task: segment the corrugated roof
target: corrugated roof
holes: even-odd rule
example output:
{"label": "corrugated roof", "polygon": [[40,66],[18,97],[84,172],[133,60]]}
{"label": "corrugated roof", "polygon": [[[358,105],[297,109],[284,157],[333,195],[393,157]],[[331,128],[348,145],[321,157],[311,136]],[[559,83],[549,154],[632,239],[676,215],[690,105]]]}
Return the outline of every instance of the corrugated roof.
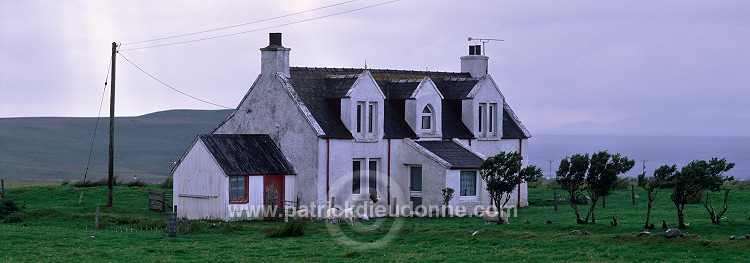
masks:
{"label": "corrugated roof", "polygon": [[417,141],[416,143],[451,164],[451,169],[479,169],[483,161],[480,157],[453,141]]}
{"label": "corrugated roof", "polygon": [[269,135],[263,134],[203,134],[198,137],[204,144],[222,169],[226,175],[249,175],[272,174],[295,174],[293,166],[288,161],[270,137]]}

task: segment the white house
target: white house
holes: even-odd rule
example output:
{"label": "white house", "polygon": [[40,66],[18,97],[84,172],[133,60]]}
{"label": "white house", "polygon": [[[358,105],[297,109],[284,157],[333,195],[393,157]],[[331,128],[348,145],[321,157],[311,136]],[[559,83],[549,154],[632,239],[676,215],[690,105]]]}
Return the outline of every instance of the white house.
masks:
{"label": "white house", "polygon": [[[217,127],[211,135],[200,135],[174,168],[174,201],[180,217],[197,218],[238,219],[234,206],[262,205],[269,185],[283,188],[283,194],[277,197],[287,200],[299,200],[301,204],[322,207],[333,205],[350,207],[365,204],[373,209],[369,216],[391,215],[400,208],[406,207],[408,213],[418,206],[442,205],[442,189],[449,187],[456,190],[455,197],[449,205],[453,207],[461,206],[469,209],[490,204],[490,198],[478,173],[478,168],[484,159],[501,151],[518,151],[527,159],[529,133],[510,108],[496,83],[487,72],[489,57],[480,54],[480,46],[471,46],[469,55],[461,57],[461,72],[441,72],[381,69],[289,67],[290,49],[282,46],[280,33],[270,33],[270,46],[261,49],[261,72],[233,114]],[[508,204],[527,206],[526,185],[522,183]],[[252,141],[264,138],[255,148],[232,145],[239,138]],[[226,167],[243,162],[253,162],[244,169]],[[262,178],[284,178],[280,184],[269,183]],[[230,152],[222,152],[211,148],[227,148]]]}

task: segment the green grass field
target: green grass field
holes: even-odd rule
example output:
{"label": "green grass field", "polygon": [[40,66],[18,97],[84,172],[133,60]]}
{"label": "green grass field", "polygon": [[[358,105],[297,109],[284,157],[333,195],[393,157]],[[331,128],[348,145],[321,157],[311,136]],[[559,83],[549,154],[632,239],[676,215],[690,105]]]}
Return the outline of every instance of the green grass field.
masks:
{"label": "green grass field", "polygon": [[[622,190],[607,198],[607,208],[597,208],[599,223],[594,225],[578,225],[569,206],[562,204],[556,213],[551,205],[552,189],[530,189],[531,207],[520,209],[509,225],[485,225],[480,218],[409,218],[399,222],[371,220],[362,222],[363,226],[340,226],[341,231],[331,231],[323,221],[311,222],[304,237],[286,238],[266,238],[264,232],[267,228],[282,226],[284,222],[244,222],[226,223],[220,228],[210,229],[211,222],[193,222],[180,226],[191,233],[168,239],[164,229],[166,215],[146,210],[147,190],[157,187],[116,187],[115,206],[106,209],[106,187],[84,188],[83,204],[77,204],[81,189],[65,185],[20,187],[7,189],[7,196],[16,200],[29,217],[22,223],[0,223],[0,261],[45,261],[66,262],[135,261],[139,262],[184,261],[214,262],[235,261],[367,262],[416,261],[450,262],[461,261],[533,261],[637,262],[650,261],[684,262],[723,261],[734,262],[747,261],[750,255],[750,240],[728,240],[729,236],[750,234],[750,214],[747,204],[750,199],[750,190],[732,190],[727,219],[721,226],[712,225],[702,205],[687,205],[686,219],[690,226],[682,231],[702,236],[671,239],[653,236],[633,237],[634,233],[641,232],[645,214],[645,199],[639,198],[636,205],[630,205],[630,191]],[[653,222],[659,225],[663,218],[672,226],[677,225],[674,207],[669,200],[669,190],[661,190],[652,213]],[[367,228],[371,223],[387,229],[394,224],[403,224],[389,242],[381,241],[387,231],[356,233],[356,229]],[[93,237],[94,213],[96,205],[101,205],[101,228],[97,237]],[[566,233],[576,229],[592,232],[587,236],[573,236]],[[350,247],[337,242],[345,237],[359,245]],[[619,221],[619,226],[613,228],[609,223],[613,213]],[[359,249],[368,245],[381,245],[372,249]],[[641,190],[637,192],[642,198],[646,194]]]}

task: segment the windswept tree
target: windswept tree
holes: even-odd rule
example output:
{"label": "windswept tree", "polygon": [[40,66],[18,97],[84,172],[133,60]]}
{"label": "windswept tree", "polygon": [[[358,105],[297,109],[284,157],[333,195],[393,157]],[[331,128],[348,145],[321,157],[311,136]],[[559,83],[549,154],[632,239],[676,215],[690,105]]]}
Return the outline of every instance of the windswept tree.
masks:
{"label": "windswept tree", "polygon": [[[512,152],[508,153],[501,151],[500,153],[485,160],[480,167],[482,179],[486,182],[486,188],[493,200],[495,205],[498,209],[502,209],[508,202],[512,191],[520,184],[524,182],[534,182],[543,176],[541,169],[533,165],[522,167],[522,155],[517,152]],[[501,200],[504,203],[500,204]]]}
{"label": "windswept tree", "polygon": [[647,193],[647,207],[646,220],[643,228],[650,228],[650,215],[652,208],[652,204],[658,192],[671,177],[673,177],[677,169],[675,164],[671,166],[663,165],[654,171],[654,177],[646,177],[644,172],[638,176],[638,186],[642,187]]}
{"label": "windswept tree", "polygon": [[591,155],[590,164],[586,177],[586,189],[590,196],[592,203],[585,220],[586,223],[591,217],[591,223],[596,223],[595,210],[598,200],[602,197],[609,195],[616,186],[618,175],[622,174],[633,168],[636,162],[618,154],[610,154],[606,151],[601,151]]}
{"label": "windswept tree", "polygon": [[675,185],[673,192],[670,196],[676,208],[678,217],[679,228],[686,228],[684,216],[684,207],[690,197],[694,197],[704,190],[717,191],[721,190],[721,187],[725,181],[729,181],[735,178],[729,177],[722,176],[724,172],[728,171],[734,167],[735,163],[727,163],[725,159],[712,158],[710,161],[700,160],[695,160],[684,166],[674,175],[672,180]]}
{"label": "windswept tree", "polygon": [[579,154],[576,154],[569,157],[565,157],[560,163],[558,170],[556,172],[556,180],[560,187],[568,192],[568,202],[575,212],[577,223],[582,224],[586,222],[581,217],[577,205],[575,201],[583,191],[586,173],[588,169],[590,159],[588,154],[583,155]]}

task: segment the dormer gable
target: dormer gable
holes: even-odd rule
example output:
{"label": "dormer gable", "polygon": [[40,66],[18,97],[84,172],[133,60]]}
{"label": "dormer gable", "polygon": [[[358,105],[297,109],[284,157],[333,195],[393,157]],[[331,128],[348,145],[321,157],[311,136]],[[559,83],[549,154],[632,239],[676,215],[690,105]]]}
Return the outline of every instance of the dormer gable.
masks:
{"label": "dormer gable", "polygon": [[467,95],[465,100],[462,103],[462,119],[464,123],[474,134],[476,138],[483,139],[499,139],[502,137],[503,117],[503,112],[505,101],[504,96],[497,85],[489,74],[480,79]]}
{"label": "dormer gable", "polygon": [[428,77],[424,77],[419,83],[412,93],[408,100],[405,101],[405,112],[404,117],[407,123],[419,137],[431,137],[442,138],[442,101],[444,97],[438,89],[436,84]]}
{"label": "dormer gable", "polygon": [[340,103],[341,119],[344,124],[349,130],[356,140],[361,141],[373,141],[383,137],[384,117],[384,104],[385,96],[375,80],[369,70],[364,70],[362,73],[357,75],[355,80]]}

